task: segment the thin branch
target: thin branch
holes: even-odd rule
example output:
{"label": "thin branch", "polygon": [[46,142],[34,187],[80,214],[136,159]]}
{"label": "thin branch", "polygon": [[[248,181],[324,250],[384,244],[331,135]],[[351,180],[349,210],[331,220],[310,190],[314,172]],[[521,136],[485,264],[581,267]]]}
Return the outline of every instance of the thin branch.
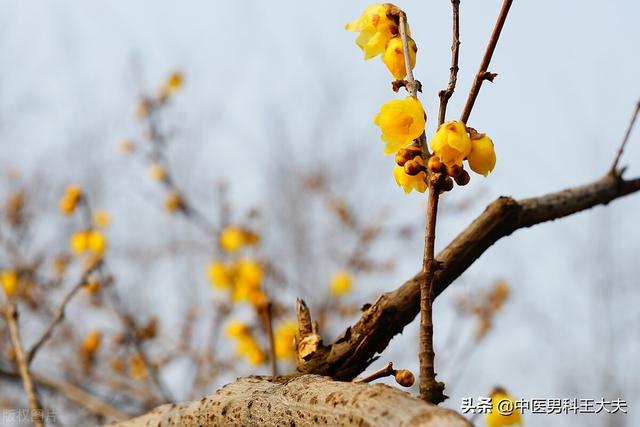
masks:
{"label": "thin branch", "polygon": [[96,263],[90,268],[85,270],[78,281],[64,296],[62,300],[55,309],[53,318],[50,321],[47,327],[39,339],[35,343],[28,352],[27,361],[30,364],[39,350],[50,338],[54,330],[61,321],[63,320],[66,306],[77,293],[87,282],[89,277],[100,263]]}
{"label": "thin branch", "polygon": [[466,124],[468,120],[481,87],[484,80],[492,80],[497,75],[495,74],[487,72],[490,62],[499,38],[513,0],[504,0],[483,58],[471,88],[460,120]]}
{"label": "thin branch", "polygon": [[446,89],[439,92],[440,103],[438,119],[438,125],[442,124],[446,119],[446,111],[448,102],[454,92],[457,81],[457,76],[459,69],[458,65],[459,59],[459,48],[460,44],[459,33],[459,10],[460,0],[451,0],[452,8],[452,22],[453,20],[452,30],[451,63],[449,81]]}
{"label": "thin branch", "polygon": [[270,300],[263,305],[258,308],[258,309],[267,338],[269,351],[269,359],[272,376],[277,376],[278,372],[274,338],[273,327],[272,304]]}
{"label": "thin branch", "polygon": [[395,375],[397,371],[393,367],[393,363],[389,362],[386,366],[370,374],[365,377],[353,379],[352,382],[357,383],[368,383],[378,379],[383,378],[389,376]]}
{"label": "thin branch", "polygon": [[9,327],[10,336],[15,354],[19,372],[31,411],[31,418],[35,427],[44,427],[42,408],[39,402],[37,395],[29,369],[29,363],[23,349],[17,322],[18,314],[17,309],[14,303],[9,302],[4,309],[4,314]]}
{"label": "thin branch", "polygon": [[[616,199],[640,190],[640,178],[625,180],[609,175],[583,186],[571,188],[539,197],[517,200],[502,196],[492,203],[435,258],[439,268],[434,275],[434,298],[440,294],[490,247],[497,241],[519,229],[568,216],[598,205],[604,205]],[[351,380],[366,368],[375,359],[375,355],[384,351],[390,340],[419,314],[420,286],[425,279],[422,271],[395,290],[382,295],[364,311],[359,320],[348,328],[333,344],[320,346],[297,366],[298,372],[328,375],[340,380]]]}
{"label": "thin branch", "polygon": [[634,126],[636,120],[640,112],[640,99],[637,103],[631,119],[628,126],[622,141],[616,153],[615,158],[610,169],[610,175],[618,175],[618,164],[621,157],[626,144],[629,139],[632,130]]}
{"label": "thin branch", "polygon": [[422,399],[433,404],[437,404],[445,400],[443,393],[444,384],[436,381],[434,363],[435,355],[433,347],[433,322],[432,317],[433,289],[433,280],[436,268],[434,254],[437,213],[441,181],[445,177],[441,174],[432,174],[430,177],[428,203],[426,214],[425,239],[422,271],[425,275],[420,285],[420,350],[419,354],[420,370],[420,395]]}

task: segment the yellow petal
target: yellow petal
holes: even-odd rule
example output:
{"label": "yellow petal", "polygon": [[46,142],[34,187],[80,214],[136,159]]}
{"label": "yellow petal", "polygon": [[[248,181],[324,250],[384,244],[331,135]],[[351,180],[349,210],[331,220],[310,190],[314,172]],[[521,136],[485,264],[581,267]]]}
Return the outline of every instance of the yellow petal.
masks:
{"label": "yellow petal", "polygon": [[[400,37],[394,37],[388,41],[382,59],[392,75],[399,80],[406,78],[406,68],[405,64],[403,44]],[[417,47],[413,39],[408,37],[410,63],[411,69],[415,68]]]}
{"label": "yellow petal", "polygon": [[494,149],[494,145],[490,138],[484,135],[482,138],[471,141],[472,145],[472,149],[467,158],[470,168],[475,172],[484,176],[486,176],[494,169],[496,162],[496,155]]}

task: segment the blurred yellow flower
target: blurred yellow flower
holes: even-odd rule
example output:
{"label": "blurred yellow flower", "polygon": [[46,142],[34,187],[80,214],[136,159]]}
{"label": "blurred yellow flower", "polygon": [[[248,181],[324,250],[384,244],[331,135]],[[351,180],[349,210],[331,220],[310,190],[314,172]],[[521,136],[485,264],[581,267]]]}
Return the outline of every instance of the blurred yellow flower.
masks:
{"label": "blurred yellow flower", "polygon": [[405,172],[405,168],[396,164],[393,172],[395,180],[398,185],[403,188],[404,192],[408,194],[413,190],[424,193],[428,186],[426,173],[423,171],[414,176],[409,175]]}
{"label": "blurred yellow flower", "polygon": [[160,182],[165,180],[167,176],[166,170],[162,165],[158,164],[154,164],[150,166],[149,170],[149,174],[152,179],[152,180]]}
{"label": "blurred yellow flower", "polygon": [[133,152],[134,148],[134,146],[129,140],[125,139],[120,142],[119,147],[119,151],[123,154],[129,154]]}
{"label": "blurred yellow flower", "polygon": [[239,259],[235,265],[236,275],[231,297],[233,302],[242,301],[250,301],[253,293],[261,290],[261,286],[263,275],[263,269],[259,262],[249,259]]}
{"label": "blurred yellow flower", "polygon": [[178,90],[179,89],[183,86],[184,78],[182,73],[178,71],[176,71],[170,75],[165,84],[165,86],[169,92],[173,92]]}
{"label": "blurred yellow flower", "polygon": [[226,328],[226,333],[228,336],[236,341],[236,354],[246,358],[248,362],[254,365],[262,364],[266,359],[265,355],[253,335],[250,328],[245,323],[237,321],[230,321]]}
{"label": "blurred yellow flower", "polygon": [[164,205],[166,210],[170,213],[174,213],[178,210],[183,208],[183,202],[182,198],[179,193],[175,192],[171,192],[166,196]]}
{"label": "blurred yellow flower", "polygon": [[223,289],[230,288],[233,283],[235,273],[233,267],[229,266],[222,262],[218,261],[213,261],[208,264],[207,269],[207,273],[210,281],[213,287],[219,289]]}
{"label": "blurred yellow flower", "polygon": [[93,230],[89,230],[87,231],[80,231],[73,233],[70,239],[70,247],[71,251],[77,254],[81,254],[89,251],[93,256],[101,257],[107,249],[107,238],[103,233]]}
{"label": "blurred yellow flower", "polygon": [[0,272],[0,281],[7,297],[10,297],[16,294],[19,286],[19,276],[17,272],[12,270],[5,270]]}
{"label": "blurred yellow flower", "polygon": [[296,355],[294,339],[298,332],[298,326],[296,320],[290,320],[279,325],[274,332],[274,344],[276,357],[280,359],[294,359]]}
{"label": "blurred yellow flower", "polygon": [[[403,45],[400,37],[394,37],[388,42],[382,59],[390,72],[396,80],[403,80],[406,76],[406,70]],[[417,48],[415,41],[409,37],[408,38],[410,65],[411,69],[415,68]]]}
{"label": "blurred yellow flower", "polygon": [[129,359],[129,372],[132,378],[136,380],[142,380],[146,378],[148,374],[147,368],[144,361],[142,357],[139,353],[134,353]]}
{"label": "blurred yellow flower", "polygon": [[64,194],[59,203],[59,208],[62,213],[66,215],[71,215],[75,210],[77,206],[83,195],[82,191],[79,186],[74,185],[70,185],[66,190]]}
{"label": "blurred yellow flower", "polygon": [[87,353],[92,354],[96,352],[99,348],[101,342],[102,334],[99,330],[94,330],[85,336],[82,343],[82,349]]}
{"label": "blurred yellow flower", "polygon": [[107,240],[106,236],[102,233],[97,231],[90,231],[88,234],[88,250],[94,254],[100,256],[106,251],[107,247]]}
{"label": "blurred yellow flower", "polygon": [[491,139],[485,135],[480,134],[478,138],[472,138],[471,143],[471,150],[467,158],[470,168],[475,172],[484,176],[486,176],[494,169],[496,162],[496,155],[494,149],[494,145]]}
{"label": "blurred yellow flower", "polygon": [[219,245],[225,252],[233,253],[245,246],[253,246],[259,244],[259,236],[255,232],[236,226],[228,226],[221,231],[219,239]]}
{"label": "blurred yellow flower", "polygon": [[348,272],[344,271],[339,271],[334,273],[330,281],[330,293],[335,296],[338,297],[348,294],[351,290],[353,285],[353,279],[352,275]]}
{"label": "blurred yellow flower", "polygon": [[423,107],[418,99],[411,97],[400,100],[392,100],[382,105],[380,111],[374,118],[374,123],[382,129],[381,139],[386,143],[385,150],[385,154],[395,153],[419,137],[424,131],[426,122]]}
{"label": "blurred yellow flower", "polygon": [[93,223],[95,227],[100,229],[108,227],[111,221],[111,218],[108,212],[104,210],[97,210],[93,215]]}
{"label": "blurred yellow flower", "polygon": [[464,123],[457,121],[450,121],[439,126],[431,141],[431,147],[437,157],[447,166],[451,166],[455,165],[462,166],[462,161],[469,155],[472,147],[470,137]]}
{"label": "blurred yellow flower", "polygon": [[492,409],[490,413],[487,413],[485,420],[488,427],[499,427],[517,425],[522,424],[522,419],[520,411],[515,406],[515,399],[511,396],[503,389],[497,388],[491,393],[492,403]]}
{"label": "blurred yellow flower", "polygon": [[89,232],[87,231],[80,231],[72,234],[70,241],[70,250],[76,254],[80,254],[88,250]]}
{"label": "blurred yellow flower", "polygon": [[363,50],[365,59],[369,59],[384,52],[387,42],[393,37],[398,34],[398,25],[397,20],[392,17],[392,13],[395,6],[389,3],[383,4],[375,4],[367,7],[360,17],[345,26],[346,30],[360,33],[356,40],[356,44]]}

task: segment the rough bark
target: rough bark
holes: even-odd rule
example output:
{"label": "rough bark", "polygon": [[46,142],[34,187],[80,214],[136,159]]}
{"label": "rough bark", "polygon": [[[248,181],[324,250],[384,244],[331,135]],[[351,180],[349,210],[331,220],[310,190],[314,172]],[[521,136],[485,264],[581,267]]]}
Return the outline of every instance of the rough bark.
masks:
{"label": "rough bark", "polygon": [[163,405],[142,416],[112,425],[121,427],[166,426],[198,427],[203,426],[314,426],[320,425],[339,426],[408,426],[471,427],[470,423],[456,412],[426,403],[398,389],[381,384],[369,384],[333,381],[329,378],[312,375],[293,377],[246,377],[225,386],[214,395],[190,402]]}
{"label": "rough bark", "polygon": [[[434,298],[440,294],[495,242],[519,229],[564,217],[613,200],[640,190],[640,179],[624,180],[614,175],[607,175],[599,180],[588,184],[539,197],[517,200],[507,197],[498,198],[445,248],[437,255],[436,260],[440,266],[434,277]],[[325,375],[342,380],[350,380],[366,369],[387,346],[390,340],[412,321],[419,312],[420,284],[424,279],[424,273],[420,272],[396,289],[381,296],[372,305],[365,305],[363,313],[358,321],[347,329],[335,342],[327,346],[320,344],[315,352],[306,355],[298,364],[298,372]]]}

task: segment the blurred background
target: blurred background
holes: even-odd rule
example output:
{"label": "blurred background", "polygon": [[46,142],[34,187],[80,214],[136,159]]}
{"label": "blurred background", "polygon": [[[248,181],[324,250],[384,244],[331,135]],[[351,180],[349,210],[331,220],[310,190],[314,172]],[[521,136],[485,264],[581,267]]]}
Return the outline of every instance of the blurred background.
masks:
{"label": "blurred background", "polygon": [[[114,294],[140,326],[157,318],[159,332],[145,345],[154,360],[193,346],[216,355],[215,370],[198,370],[193,358],[174,356],[160,364],[158,375],[173,399],[183,400],[210,393],[240,375],[269,372],[268,363],[254,365],[234,356],[233,340],[222,329],[234,319],[258,325],[253,307],[229,303],[226,291],[210,287],[207,264],[219,258],[215,231],[229,224],[241,224],[260,234],[260,245],[251,254],[270,266],[265,288],[282,323],[291,318],[296,297],[303,297],[320,317],[323,336],[328,343],[357,317],[359,306],[400,285],[421,268],[425,195],[405,195],[392,178],[393,157],[385,155],[373,118],[382,103],[399,96],[390,91],[390,76],[378,57],[366,62],[344,24],[358,17],[368,1],[281,2],[235,1],[45,2],[0,0],[0,193],[4,199],[18,191],[26,194],[29,223],[27,237],[20,237],[22,259],[40,259],[43,270],[68,249],[69,237],[81,224],[58,213],[58,201],[69,184],[81,186],[94,210],[103,209],[110,214],[108,261]],[[436,369],[451,398],[443,405],[459,410],[461,398],[485,396],[495,384],[522,398],[622,398],[629,403],[628,415],[525,415],[526,426],[628,426],[638,424],[640,332],[637,210],[640,198],[634,195],[565,219],[516,232],[487,251],[435,304]],[[640,93],[637,77],[640,4],[633,1],[589,2],[514,2],[490,68],[499,77],[484,85],[468,124],[492,136],[499,161],[489,178],[478,177],[442,198],[436,246],[442,248],[497,196],[530,197],[590,182],[607,172]],[[126,326],[113,320],[113,311],[81,294],[69,306],[65,328],[33,363],[34,371],[80,384],[108,401],[111,382],[99,380],[109,368],[108,353],[90,361],[105,372],[73,373],[74,345],[92,330],[101,330],[104,353]],[[397,3],[407,14],[419,51],[414,75],[422,82],[428,137],[435,131],[439,90],[446,86],[449,74],[451,21],[449,0]],[[460,69],[457,88],[448,109],[450,119],[459,115],[499,9],[500,1],[462,2]],[[163,206],[172,189],[149,179],[149,167],[159,160],[147,141],[151,124],[163,132],[161,159],[175,186],[197,214],[170,214]],[[418,334],[416,321],[395,338],[371,370],[391,362],[417,373]],[[67,278],[51,291],[50,306],[22,313],[21,325],[27,347],[36,340],[57,302],[79,274],[80,268],[71,264]],[[136,113],[144,96],[153,96],[174,71],[185,80],[156,114],[157,124]],[[53,394],[43,402],[56,409],[59,425],[90,424],[96,418]],[[0,377],[0,403],[6,407],[26,407],[20,384]],[[635,131],[622,160],[627,176],[640,176],[640,142]],[[498,288],[509,297],[490,318],[474,305]],[[347,272],[353,283],[351,291],[336,296],[329,285],[336,273]],[[139,405],[110,401],[132,415],[162,400],[153,396]],[[0,268],[10,269],[15,259],[5,246],[0,254]],[[123,140],[135,147],[130,156],[121,153]],[[209,345],[214,322],[220,335],[213,347]],[[2,350],[11,345],[2,325]],[[293,368],[292,362],[281,361],[280,371]],[[11,235],[10,226],[4,223],[3,236]],[[179,347],[186,333],[190,346]]]}

